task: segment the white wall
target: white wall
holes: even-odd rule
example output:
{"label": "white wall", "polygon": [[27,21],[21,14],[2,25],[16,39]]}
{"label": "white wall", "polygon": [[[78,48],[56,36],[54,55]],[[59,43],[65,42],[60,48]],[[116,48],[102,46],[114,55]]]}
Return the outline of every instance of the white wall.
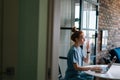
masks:
{"label": "white wall", "polygon": [[[72,17],[71,19],[72,16],[71,11],[72,13],[72,8],[71,10],[72,6],[71,8],[72,4],[71,6],[72,0],[60,0],[61,2],[60,8],[61,12],[60,11],[61,15],[60,19],[61,21],[59,22],[61,22],[60,26],[63,27],[69,27],[74,26],[70,24],[72,24]],[[67,57],[67,54],[69,50],[71,41],[70,38],[71,34],[71,30],[62,30],[61,28],[60,35],[60,47],[59,56],[62,56]],[[62,75],[63,76],[65,76],[65,72],[67,67],[67,60],[65,60],[59,59],[59,64],[61,69]]]}

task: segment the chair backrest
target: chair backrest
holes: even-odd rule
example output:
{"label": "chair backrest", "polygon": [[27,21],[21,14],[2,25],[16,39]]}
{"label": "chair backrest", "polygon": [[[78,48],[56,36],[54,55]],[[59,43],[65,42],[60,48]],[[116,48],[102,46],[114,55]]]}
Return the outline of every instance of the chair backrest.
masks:
{"label": "chair backrest", "polygon": [[63,79],[62,73],[60,67],[60,65],[58,65],[59,72],[58,75],[59,80]]}
{"label": "chair backrest", "polygon": [[[59,80],[64,80],[62,73],[60,66],[61,65],[58,65],[59,71],[59,72],[58,76]],[[59,59],[66,60],[67,60],[67,57],[60,56]]]}

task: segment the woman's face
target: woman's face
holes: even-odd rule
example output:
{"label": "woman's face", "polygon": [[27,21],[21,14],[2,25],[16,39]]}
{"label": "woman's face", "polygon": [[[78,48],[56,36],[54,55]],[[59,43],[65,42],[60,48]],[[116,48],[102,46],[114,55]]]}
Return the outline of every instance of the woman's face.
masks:
{"label": "woman's face", "polygon": [[85,38],[83,32],[79,37],[77,41],[80,45],[83,45],[85,41]]}

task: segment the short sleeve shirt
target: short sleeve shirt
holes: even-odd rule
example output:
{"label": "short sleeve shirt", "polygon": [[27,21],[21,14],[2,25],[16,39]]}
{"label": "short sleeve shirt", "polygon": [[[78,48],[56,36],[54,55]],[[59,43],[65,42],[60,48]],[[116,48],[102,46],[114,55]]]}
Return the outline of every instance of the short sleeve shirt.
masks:
{"label": "short sleeve shirt", "polygon": [[80,66],[84,65],[83,64],[83,58],[84,56],[83,51],[80,47],[76,47],[73,45],[70,49],[67,56],[68,57],[67,64],[66,77],[67,78],[68,77],[75,76],[79,75],[80,71],[76,71],[73,66],[74,63],[76,63]]}

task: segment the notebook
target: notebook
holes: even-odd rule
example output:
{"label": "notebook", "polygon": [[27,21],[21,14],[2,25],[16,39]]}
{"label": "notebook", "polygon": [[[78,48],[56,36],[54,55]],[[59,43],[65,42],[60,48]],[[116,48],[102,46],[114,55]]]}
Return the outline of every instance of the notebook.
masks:
{"label": "notebook", "polygon": [[106,66],[102,67],[101,66],[102,70],[100,73],[104,73],[108,72],[108,71],[110,68],[115,62],[117,58],[118,57],[114,56],[111,62],[105,67]]}

